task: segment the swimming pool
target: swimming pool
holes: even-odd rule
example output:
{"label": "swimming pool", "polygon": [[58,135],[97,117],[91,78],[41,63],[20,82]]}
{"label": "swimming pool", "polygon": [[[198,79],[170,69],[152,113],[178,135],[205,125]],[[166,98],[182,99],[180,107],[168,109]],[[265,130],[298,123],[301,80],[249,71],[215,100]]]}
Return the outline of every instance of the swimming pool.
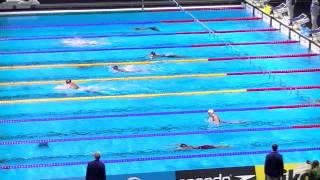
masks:
{"label": "swimming pool", "polygon": [[[2,31],[0,41],[0,98],[1,135],[0,150],[0,176],[4,179],[37,179],[83,177],[85,173],[86,162],[92,160],[91,153],[100,149],[109,175],[251,165],[264,163],[264,158],[272,143],[278,143],[286,162],[303,162],[308,159],[319,159],[319,105],[315,102],[320,98],[319,87],[319,54],[312,53],[293,40],[289,40],[277,30],[240,8],[229,8],[225,9],[207,9],[189,11],[217,33],[209,35],[204,28],[182,11],[154,11],[138,12],[11,16],[0,17]],[[194,145],[228,145],[233,147],[226,149],[176,151],[172,144],[184,143]],[[206,121],[208,108],[213,108],[224,122],[245,122],[238,124],[223,123],[219,128],[214,127]],[[151,61],[147,55],[152,51],[161,54],[177,54],[185,57],[177,58],[159,58]],[[71,79],[80,86],[80,90],[63,89],[65,79]],[[111,65],[118,65],[134,73],[113,72]],[[135,32],[134,28],[149,27],[157,26],[161,31],[142,30]],[[49,142],[49,148],[38,148],[39,142]],[[90,44],[72,44],[84,40]]]}

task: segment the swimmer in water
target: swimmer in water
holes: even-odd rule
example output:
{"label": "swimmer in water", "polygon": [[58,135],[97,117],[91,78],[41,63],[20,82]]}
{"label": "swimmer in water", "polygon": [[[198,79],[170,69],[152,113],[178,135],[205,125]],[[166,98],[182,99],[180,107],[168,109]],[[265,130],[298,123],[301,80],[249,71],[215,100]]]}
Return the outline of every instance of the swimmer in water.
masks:
{"label": "swimmer in water", "polygon": [[141,72],[144,70],[139,69],[141,70],[137,69],[133,69],[125,68],[119,68],[119,66],[115,65],[116,66],[112,66],[112,69],[117,72],[134,73],[132,72]]}
{"label": "swimmer in water", "polygon": [[149,53],[149,57],[150,59],[154,59],[159,57],[174,58],[182,58],[185,56],[173,55],[168,55],[162,54],[158,54],[153,51]]}
{"label": "swimmer in water", "polygon": [[104,91],[102,91],[99,87],[95,86],[83,86],[79,87],[76,83],[72,82],[73,81],[69,79],[65,81],[66,85],[62,86],[58,86],[53,89],[60,90],[76,90],[80,92],[95,93],[104,93]]}
{"label": "swimmer in water", "polygon": [[133,29],[137,31],[146,30],[159,31],[161,30],[157,27],[153,26],[154,27],[149,27],[139,28],[135,28]]}
{"label": "swimmer in water", "polygon": [[40,142],[38,145],[39,148],[48,148],[49,147],[48,142]]}
{"label": "swimmer in water", "polygon": [[66,80],[66,84],[68,88],[73,89],[74,89],[78,90],[79,88],[79,86],[78,85],[74,83],[69,79],[70,80]]}
{"label": "swimmer in water", "polygon": [[111,67],[113,68],[112,69],[117,72],[128,72],[128,71],[122,68],[118,68],[120,67],[116,65]]}
{"label": "swimmer in water", "polygon": [[212,122],[217,126],[219,126],[221,122],[219,116],[216,114],[215,113],[213,109],[209,109],[208,112],[208,119],[211,123]]}
{"label": "swimmer in water", "polygon": [[91,40],[87,40],[79,38],[72,38],[68,39],[64,39],[63,38],[62,43],[69,46],[78,46],[76,47],[83,46],[94,46],[99,44],[103,44],[104,43],[93,40],[89,41]]}
{"label": "swimmer in water", "polygon": [[211,122],[214,123],[215,126],[219,127],[221,123],[226,124],[245,124],[248,122],[244,120],[227,121],[221,121],[219,117],[214,111],[213,109],[209,109],[208,112],[208,120],[211,124]]}
{"label": "swimmer in water", "polygon": [[229,148],[232,146],[216,145],[208,145],[194,146],[181,143],[182,144],[178,144],[177,150],[188,150],[201,149],[201,150],[205,149],[209,149],[224,148]]}

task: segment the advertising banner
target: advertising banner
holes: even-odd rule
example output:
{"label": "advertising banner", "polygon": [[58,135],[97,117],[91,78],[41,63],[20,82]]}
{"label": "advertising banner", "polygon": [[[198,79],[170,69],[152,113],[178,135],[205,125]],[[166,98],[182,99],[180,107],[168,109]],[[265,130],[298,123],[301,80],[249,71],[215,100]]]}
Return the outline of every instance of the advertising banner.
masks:
{"label": "advertising banner", "polygon": [[144,173],[132,174],[118,175],[114,175],[108,176],[107,180],[175,180],[175,172],[155,172],[153,173]]}
{"label": "advertising banner", "polygon": [[[285,164],[284,169],[285,167],[285,172],[282,178],[282,180],[307,180],[308,178],[307,179],[308,173],[307,175],[307,170],[310,169],[310,165],[309,165],[305,163],[298,163],[296,164]],[[264,167],[263,165],[257,165],[259,166],[255,166],[257,180],[265,180]]]}
{"label": "advertising banner", "polygon": [[255,169],[253,166],[248,166],[246,167],[238,167],[226,168],[206,169],[192,170],[180,171],[176,171],[176,180],[256,180]]}
{"label": "advertising banner", "polygon": [[[264,167],[263,165],[258,165],[254,166],[236,167],[219,168],[205,169],[185,170],[173,172],[164,172],[144,173],[134,174],[116,175],[112,175],[108,176],[108,180],[265,180]],[[310,165],[305,163],[297,163],[293,164],[285,164],[285,172],[281,180],[308,180],[308,175],[307,171],[310,169]]]}

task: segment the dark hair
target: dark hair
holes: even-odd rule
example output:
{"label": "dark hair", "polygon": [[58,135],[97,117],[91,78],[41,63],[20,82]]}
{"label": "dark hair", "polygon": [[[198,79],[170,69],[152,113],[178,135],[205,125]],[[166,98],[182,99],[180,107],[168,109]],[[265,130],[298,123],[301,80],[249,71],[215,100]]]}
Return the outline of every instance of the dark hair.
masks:
{"label": "dark hair", "polygon": [[181,143],[183,144],[180,144],[180,147],[187,147],[189,145],[185,144]]}
{"label": "dark hair", "polygon": [[151,52],[149,53],[153,55],[157,54],[153,51]]}
{"label": "dark hair", "polygon": [[72,83],[71,82],[71,80],[69,78],[67,81],[66,79],[66,84]]}
{"label": "dark hair", "polygon": [[312,168],[315,168],[319,166],[319,161],[315,160],[312,162]]}
{"label": "dark hair", "polygon": [[114,69],[118,69],[118,66],[116,65],[111,67]]}
{"label": "dark hair", "polygon": [[38,145],[38,147],[49,147],[48,142],[40,142]]}
{"label": "dark hair", "polygon": [[272,146],[272,150],[275,151],[279,150],[278,149],[278,145],[277,144],[273,144]]}

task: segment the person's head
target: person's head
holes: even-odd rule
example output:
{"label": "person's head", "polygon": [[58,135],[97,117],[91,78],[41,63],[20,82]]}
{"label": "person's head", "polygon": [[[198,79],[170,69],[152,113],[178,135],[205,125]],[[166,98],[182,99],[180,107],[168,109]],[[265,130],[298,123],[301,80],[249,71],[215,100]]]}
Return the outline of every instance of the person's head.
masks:
{"label": "person's head", "polygon": [[150,51],[150,56],[155,56],[156,54],[153,50],[151,53]]}
{"label": "person's head", "polygon": [[159,29],[157,27],[153,26],[154,27],[150,27],[150,29],[155,31],[159,31]]}
{"label": "person's head", "polygon": [[111,67],[113,68],[111,69],[117,70],[120,68],[116,65]]}
{"label": "person's head", "polygon": [[180,147],[185,148],[183,147],[188,147],[188,145],[186,144],[180,144]]}
{"label": "person's head", "polygon": [[214,110],[213,109],[209,109],[208,112],[208,114],[214,114]]}
{"label": "person's head", "polygon": [[69,79],[65,81],[67,83],[65,84],[70,84],[72,81]]}
{"label": "person's head", "polygon": [[318,167],[319,165],[319,161],[318,160],[314,160],[312,163],[312,168]]}
{"label": "person's head", "polygon": [[48,145],[49,147],[48,142],[40,142],[38,145],[38,147],[48,147]]}
{"label": "person's head", "polygon": [[311,164],[311,162],[312,161],[308,160],[307,159],[306,164]]}
{"label": "person's head", "polygon": [[99,160],[101,156],[101,153],[98,151],[93,154],[93,155],[96,160]]}
{"label": "person's head", "polygon": [[277,144],[273,144],[272,146],[272,150],[275,151],[279,150],[278,149],[278,145]]}

